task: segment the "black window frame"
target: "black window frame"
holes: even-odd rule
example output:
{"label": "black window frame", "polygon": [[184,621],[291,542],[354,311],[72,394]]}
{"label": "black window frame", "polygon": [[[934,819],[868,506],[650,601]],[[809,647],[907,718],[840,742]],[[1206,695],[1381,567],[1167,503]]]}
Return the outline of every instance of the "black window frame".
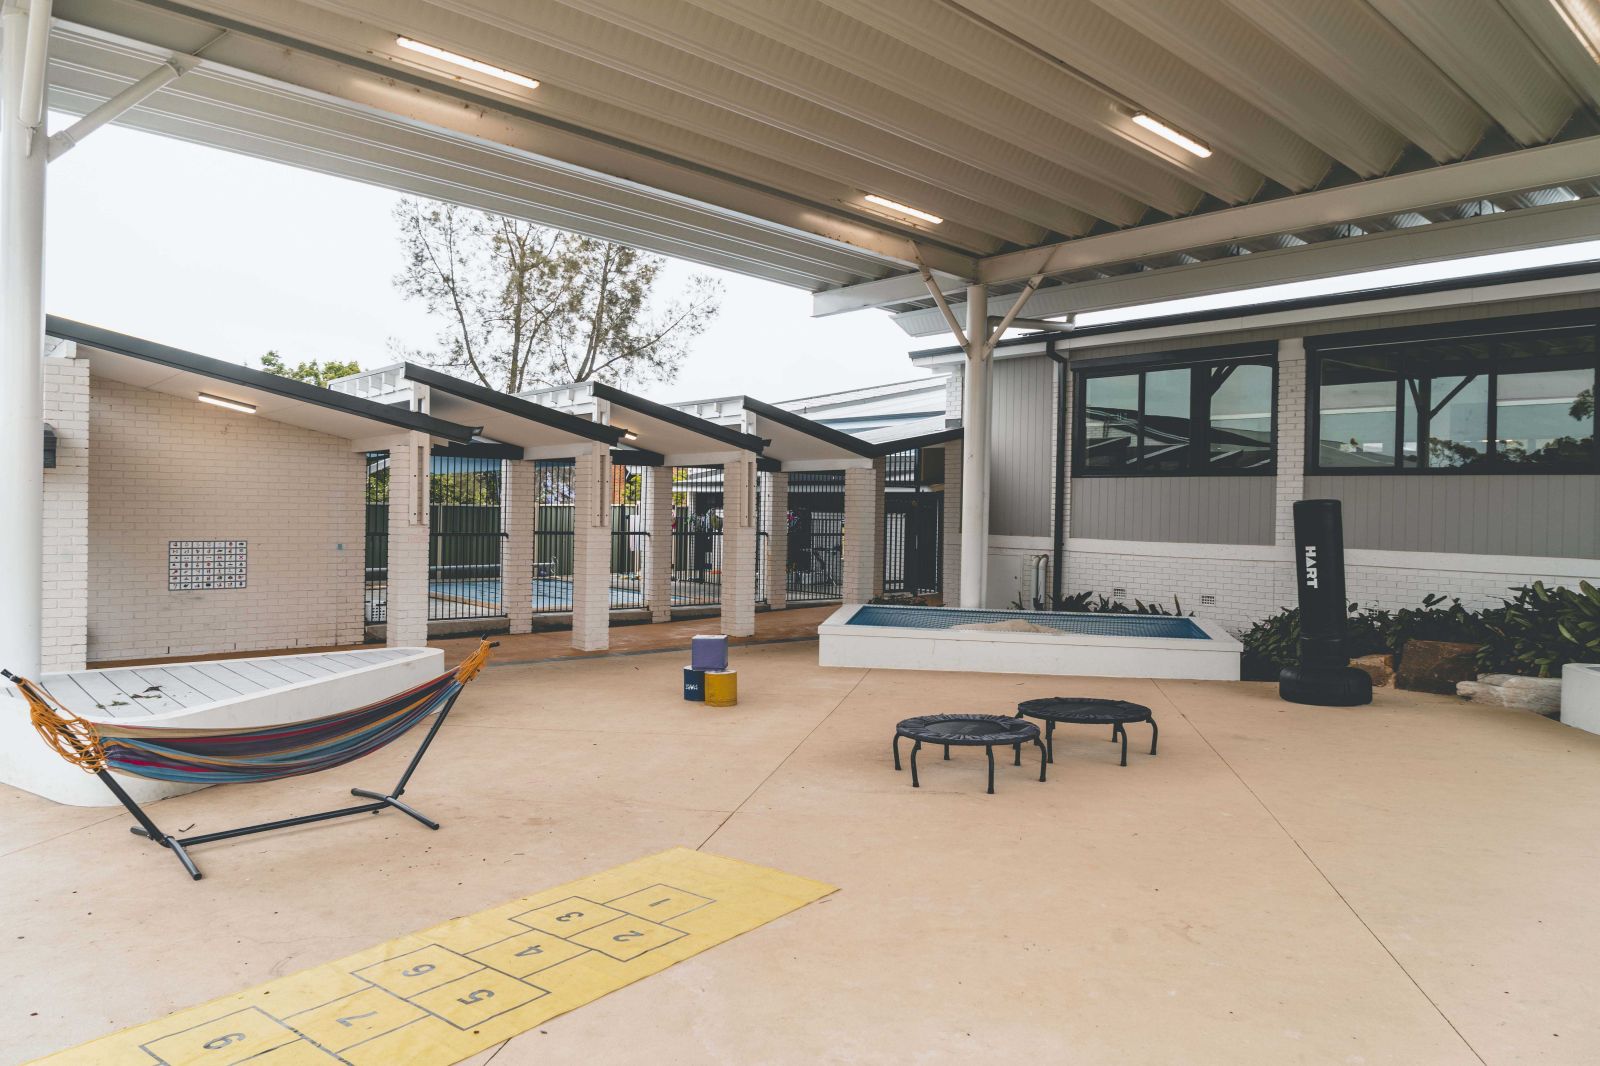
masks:
{"label": "black window frame", "polygon": [[[1600,414],[1595,417],[1589,464],[1581,468],[1557,468],[1500,461],[1498,448],[1492,449],[1483,465],[1463,467],[1406,466],[1403,461],[1403,405],[1408,374],[1403,360],[1396,366],[1396,454],[1393,466],[1326,467],[1319,464],[1321,448],[1320,407],[1323,362],[1328,359],[1339,361],[1340,353],[1468,338],[1507,339],[1532,333],[1589,331],[1595,343],[1590,363],[1600,390],[1600,311],[1581,311],[1530,314],[1407,327],[1326,334],[1306,337],[1306,422],[1304,472],[1307,476],[1331,477],[1456,476],[1594,476],[1600,473]],[[1510,359],[1497,352],[1488,362],[1487,437],[1496,441],[1498,412],[1498,378],[1506,366],[1527,362]],[[1418,425],[1419,440],[1425,429]]]}
{"label": "black window frame", "polygon": [[[1072,360],[1069,365],[1073,380],[1071,477],[1076,478],[1276,477],[1278,469],[1279,420],[1278,415],[1279,368],[1277,341],[1269,341],[1171,351],[1135,356]],[[1269,462],[1247,469],[1214,468],[1198,459],[1209,456],[1210,414],[1206,396],[1190,382],[1190,424],[1196,429],[1189,449],[1190,467],[1180,470],[1145,469],[1138,465],[1114,470],[1087,468],[1085,462],[1088,381],[1097,378],[1138,375],[1140,440],[1144,421],[1145,374],[1153,372],[1214,367],[1226,365],[1264,365],[1271,369],[1270,398]]]}

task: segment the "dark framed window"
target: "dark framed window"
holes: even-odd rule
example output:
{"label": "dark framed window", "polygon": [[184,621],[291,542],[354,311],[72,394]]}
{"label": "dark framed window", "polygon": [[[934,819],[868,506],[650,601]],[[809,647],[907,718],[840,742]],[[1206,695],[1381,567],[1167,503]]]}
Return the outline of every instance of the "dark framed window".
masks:
{"label": "dark framed window", "polygon": [[1599,318],[1592,314],[1541,316],[1319,338],[1308,342],[1309,366],[1307,471],[1327,474],[1600,473],[1600,445],[1595,432],[1595,389],[1600,370]]}
{"label": "dark framed window", "polygon": [[1257,345],[1248,348],[1212,349],[1130,359],[1097,361],[1074,366],[1073,474],[1078,477],[1113,476],[1273,475],[1275,471],[1276,360],[1274,347]]}

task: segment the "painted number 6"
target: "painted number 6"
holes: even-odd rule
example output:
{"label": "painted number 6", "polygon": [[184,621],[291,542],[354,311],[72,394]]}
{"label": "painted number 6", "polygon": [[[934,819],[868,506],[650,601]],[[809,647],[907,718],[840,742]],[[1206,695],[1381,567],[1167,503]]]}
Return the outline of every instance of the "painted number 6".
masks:
{"label": "painted number 6", "polygon": [[402,976],[412,978],[422,976],[432,971],[436,968],[434,964],[423,963],[413,967],[402,971]]}
{"label": "painted number 6", "polygon": [[206,1042],[202,1045],[205,1050],[220,1050],[236,1042],[247,1039],[245,1033],[236,1032],[220,1036]]}

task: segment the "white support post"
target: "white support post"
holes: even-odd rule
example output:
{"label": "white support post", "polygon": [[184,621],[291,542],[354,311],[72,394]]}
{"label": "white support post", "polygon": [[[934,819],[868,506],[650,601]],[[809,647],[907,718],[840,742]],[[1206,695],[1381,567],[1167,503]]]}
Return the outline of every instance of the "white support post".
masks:
{"label": "white support post", "polygon": [[503,507],[505,531],[501,564],[502,599],[510,634],[529,633],[532,628],[532,583],[537,505],[537,467],[533,461],[511,460],[508,464],[508,476]]}
{"label": "white support post", "polygon": [[750,636],[755,634],[757,519],[755,506],[756,484],[756,459],[753,453],[742,453],[740,459],[723,464],[723,519],[720,590],[721,633],[730,636]]}
{"label": "white support post", "polygon": [[386,643],[392,647],[425,647],[428,637],[431,443],[426,433],[409,433],[394,438],[389,447],[389,486],[386,603]]}
{"label": "white support post", "polygon": [[961,561],[959,584],[959,607],[980,608],[984,606],[986,594],[989,517],[990,395],[992,360],[985,341],[988,331],[986,286],[973,284],[967,288],[968,338],[963,387],[963,403]]}
{"label": "white support post", "polygon": [[945,445],[942,508],[942,575],[941,598],[946,605],[960,604],[961,575],[963,450],[956,441]]}
{"label": "white support post", "polygon": [[648,534],[644,587],[645,597],[653,623],[671,621],[671,580],[674,550],[673,521],[674,515],[672,481],[674,467],[664,465],[648,469],[644,497],[645,521]]}
{"label": "white support post", "polygon": [[575,457],[574,480],[572,610],[572,647],[580,651],[601,651],[609,646],[611,564],[611,528],[612,494],[610,451],[607,445],[596,443]]}
{"label": "white support post", "polygon": [[762,526],[766,530],[764,569],[767,605],[772,610],[784,610],[787,606],[788,542],[788,474],[784,472],[769,472],[764,475],[765,483],[765,494],[762,500],[764,510]]}
{"label": "white support post", "polygon": [[0,15],[4,83],[0,98],[0,383],[0,501],[0,582],[7,591],[0,606],[0,665],[22,676],[38,677],[41,664],[43,476],[43,402],[41,360],[44,339],[43,270],[47,155],[42,131],[42,107],[50,9],[49,0],[34,0],[29,11],[9,0]]}
{"label": "white support post", "polygon": [[849,467],[844,472],[845,517],[843,529],[842,562],[842,598],[845,603],[865,603],[882,591],[882,555],[884,516],[884,468],[881,459],[868,466]]}

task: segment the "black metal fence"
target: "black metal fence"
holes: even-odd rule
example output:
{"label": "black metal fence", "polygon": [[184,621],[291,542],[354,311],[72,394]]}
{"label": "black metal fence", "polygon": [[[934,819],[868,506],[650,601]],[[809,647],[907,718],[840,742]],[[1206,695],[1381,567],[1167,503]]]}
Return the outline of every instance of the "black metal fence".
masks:
{"label": "black metal fence", "polygon": [[505,539],[503,497],[505,460],[471,455],[433,455],[430,484],[428,620],[455,620],[503,616],[502,552]]}
{"label": "black metal fence", "polygon": [[364,574],[363,615],[365,624],[379,624],[386,622],[389,479],[389,455],[386,450],[366,453]]}
{"label": "black metal fence", "polygon": [[613,466],[612,531],[610,606],[614,611],[649,607],[644,578],[649,553],[650,533],[646,528],[645,489],[650,467],[619,464]]}
{"label": "black metal fence", "polygon": [[939,449],[914,449],[886,456],[885,478],[883,588],[886,595],[938,595],[942,590],[942,531],[943,493],[929,489],[929,485],[942,482],[943,452]]}
{"label": "black metal fence", "polygon": [[844,518],[844,474],[840,472],[794,472],[789,475],[788,500],[783,519],[788,525],[788,550],[786,564],[787,601],[791,604],[839,601],[842,595],[842,557]]}
{"label": "black metal fence", "polygon": [[722,561],[724,489],[723,472],[721,466],[672,467],[673,523],[673,556],[671,586],[671,606],[714,606],[720,603]]}

